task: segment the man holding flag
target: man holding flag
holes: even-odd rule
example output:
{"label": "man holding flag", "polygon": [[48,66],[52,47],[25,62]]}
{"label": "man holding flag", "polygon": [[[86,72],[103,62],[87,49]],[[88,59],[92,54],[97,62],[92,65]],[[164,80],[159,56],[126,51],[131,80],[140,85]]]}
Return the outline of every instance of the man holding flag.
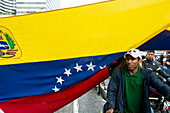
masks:
{"label": "man holding flag", "polygon": [[142,62],[142,58],[139,50],[135,49],[131,49],[126,53],[125,53],[124,57],[126,60],[126,66],[117,69],[113,72],[108,86],[107,95],[108,99],[112,105],[108,103],[105,104],[105,109],[106,113],[112,113],[117,110],[122,112],[123,113],[151,113],[151,109],[149,99],[149,86],[153,87],[163,95],[166,96],[170,93],[170,88],[166,85],[161,82],[154,74],[152,71],[140,68],[140,63]]}

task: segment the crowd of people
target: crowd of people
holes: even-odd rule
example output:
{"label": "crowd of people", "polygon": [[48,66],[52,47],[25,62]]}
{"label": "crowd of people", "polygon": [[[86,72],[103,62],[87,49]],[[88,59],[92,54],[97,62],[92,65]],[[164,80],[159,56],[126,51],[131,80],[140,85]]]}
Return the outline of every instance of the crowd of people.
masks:
{"label": "crowd of people", "polygon": [[[157,56],[155,56],[155,51],[151,50],[149,50],[148,52],[147,50],[146,58],[143,59],[142,64],[142,68],[146,69],[150,69],[155,75],[157,75],[160,80],[165,83],[167,82],[167,79],[170,83],[170,75],[166,72],[168,72],[168,69],[167,66],[168,68],[167,64],[169,59],[167,54],[166,56],[165,54],[165,58],[161,57],[160,58]],[[166,70],[165,68],[166,66]]]}
{"label": "crowd of people", "polygon": [[167,69],[170,69],[170,56],[167,54],[164,56],[165,55],[155,56],[155,59],[159,64],[164,71],[167,71]]}

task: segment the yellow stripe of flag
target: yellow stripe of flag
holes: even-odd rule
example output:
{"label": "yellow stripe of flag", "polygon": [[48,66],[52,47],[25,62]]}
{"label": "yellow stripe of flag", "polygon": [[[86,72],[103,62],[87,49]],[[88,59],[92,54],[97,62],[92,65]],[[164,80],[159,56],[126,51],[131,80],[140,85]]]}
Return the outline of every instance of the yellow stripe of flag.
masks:
{"label": "yellow stripe of flag", "polygon": [[[169,9],[170,0],[114,0],[116,1],[111,1],[95,4],[85,6],[53,11],[28,15],[12,17],[4,18],[0,18],[0,30],[4,30],[1,34],[4,42],[6,42],[9,47],[9,51],[8,49],[3,50],[0,54],[2,57],[0,57],[1,65],[8,64],[14,64],[31,62],[35,62],[74,58],[88,56],[104,55],[113,53],[126,51],[130,48],[135,48],[142,44],[163,30],[167,28],[170,24],[170,7]],[[4,37],[4,33],[8,33],[8,36]],[[2,58],[3,56],[6,57],[12,57],[10,58]],[[17,50],[16,53],[12,50]],[[15,46],[14,49],[11,48]],[[11,55],[15,54],[15,56]]]}

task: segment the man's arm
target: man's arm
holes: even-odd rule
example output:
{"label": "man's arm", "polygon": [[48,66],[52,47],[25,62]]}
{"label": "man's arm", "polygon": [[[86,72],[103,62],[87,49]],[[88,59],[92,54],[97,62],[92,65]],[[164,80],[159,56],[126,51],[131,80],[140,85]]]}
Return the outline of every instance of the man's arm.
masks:
{"label": "man's arm", "polygon": [[117,97],[116,98],[118,86],[118,80],[117,82],[118,78],[118,74],[117,76],[118,72],[117,74],[119,68],[115,70],[112,75],[108,86],[107,93],[107,97],[110,102],[113,106],[113,108],[110,104],[108,107],[108,110],[109,108],[111,112],[112,110],[110,109],[113,109],[114,112],[115,105],[115,101]]}
{"label": "man's arm", "polygon": [[166,59],[167,58],[163,58],[163,65],[165,65]]}
{"label": "man's arm", "polygon": [[152,71],[150,74],[150,86],[154,88],[160,93],[164,96],[166,97],[169,93],[170,95],[170,87],[165,84],[164,83],[160,81],[161,80],[157,78],[157,75],[156,77]]}
{"label": "man's arm", "polygon": [[170,61],[168,60],[164,63],[166,63],[166,65],[170,65]]}

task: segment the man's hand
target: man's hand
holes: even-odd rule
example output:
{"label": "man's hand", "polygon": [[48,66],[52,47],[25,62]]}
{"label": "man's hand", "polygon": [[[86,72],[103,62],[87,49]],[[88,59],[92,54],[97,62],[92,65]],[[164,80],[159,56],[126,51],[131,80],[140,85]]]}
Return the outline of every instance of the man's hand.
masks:
{"label": "man's hand", "polygon": [[107,109],[106,113],[113,113],[114,111],[114,109],[112,108],[108,110]]}

